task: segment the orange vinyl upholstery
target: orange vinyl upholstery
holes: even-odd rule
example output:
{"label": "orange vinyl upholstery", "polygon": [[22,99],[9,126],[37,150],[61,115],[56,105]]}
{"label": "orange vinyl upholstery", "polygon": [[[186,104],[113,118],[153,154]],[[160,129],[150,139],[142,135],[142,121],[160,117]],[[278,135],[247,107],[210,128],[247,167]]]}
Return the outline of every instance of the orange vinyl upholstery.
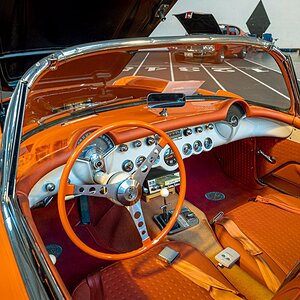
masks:
{"label": "orange vinyl upholstery", "polygon": [[278,291],[272,299],[273,300],[286,300],[291,299],[295,300],[300,299],[300,276],[298,276],[284,286],[283,288]]}
{"label": "orange vinyl upholstery", "polygon": [[[296,214],[277,207],[272,205],[256,202],[250,202],[231,211],[226,216],[235,222],[241,231],[263,251],[263,257],[280,282],[284,280],[286,276],[300,258],[300,216]],[[255,261],[244,249],[240,243],[229,235],[222,225],[216,224],[216,234],[223,247],[231,247],[241,254],[240,266],[251,275],[263,284],[265,283]],[[286,196],[282,196],[280,200],[290,205],[300,207],[300,200]]]}
{"label": "orange vinyl upholstery", "polygon": [[81,282],[73,292],[73,299],[77,300],[82,299],[86,300],[91,299],[155,299],[212,299],[208,292],[171,267],[162,262],[158,258],[158,254],[166,245],[180,252],[180,257],[185,260],[191,263],[202,271],[211,276],[229,288],[234,289],[231,285],[207,258],[194,248],[183,243],[173,242],[168,242],[154,247],[148,252],[137,257],[118,262],[89,276]]}

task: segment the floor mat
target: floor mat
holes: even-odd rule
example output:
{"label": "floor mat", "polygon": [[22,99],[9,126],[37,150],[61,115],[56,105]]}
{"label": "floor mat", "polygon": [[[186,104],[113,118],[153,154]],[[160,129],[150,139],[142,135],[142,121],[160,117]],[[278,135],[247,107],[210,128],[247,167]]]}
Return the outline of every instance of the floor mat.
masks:
{"label": "floor mat", "polygon": [[[127,252],[138,248],[142,246],[140,237],[130,216],[127,210],[123,207],[112,204],[108,199],[91,198],[89,200],[90,216],[92,224],[81,224],[78,205],[78,201],[76,200],[66,202],[69,220],[75,232],[79,238],[92,248],[99,251],[109,253],[116,253]],[[63,249],[57,259],[56,266],[62,278],[71,293],[79,282],[89,274],[112,263],[113,262],[97,259],[81,251],[67,236],[61,224],[58,213],[56,200],[53,200],[47,207],[43,208],[33,209],[32,213],[35,223],[46,246],[57,245]]]}
{"label": "floor mat", "polygon": [[[78,283],[88,274],[97,270],[111,263],[111,262],[100,260],[84,253],[68,238],[62,226],[58,215],[57,204],[54,199],[47,207],[35,209],[32,210],[32,215],[39,232],[46,246],[48,245],[57,244],[62,248],[62,251],[58,258],[55,266],[60,274],[69,291],[72,292]],[[84,225],[84,226],[77,224],[75,231],[78,236],[96,250],[103,251],[107,251],[107,245],[104,244],[105,248],[100,246],[89,233],[88,226]],[[79,221],[79,214],[78,207],[73,207],[70,213],[69,218],[74,226]],[[92,218],[95,211],[110,207],[112,203],[101,203],[102,207],[97,209],[99,205],[95,202],[93,207]],[[74,205],[74,201],[68,201],[66,207],[68,211]]]}
{"label": "floor mat", "polygon": [[[219,211],[223,211],[225,213],[242,204],[247,202],[251,198],[255,197],[260,192],[248,189],[236,181],[231,179],[223,173],[217,160],[211,152],[203,153],[200,156],[194,156],[184,160],[187,176],[187,186],[186,199],[204,212],[209,219],[216,215]],[[224,200],[215,201],[209,200],[205,197],[205,194],[211,192],[216,192],[223,193],[225,196]]]}

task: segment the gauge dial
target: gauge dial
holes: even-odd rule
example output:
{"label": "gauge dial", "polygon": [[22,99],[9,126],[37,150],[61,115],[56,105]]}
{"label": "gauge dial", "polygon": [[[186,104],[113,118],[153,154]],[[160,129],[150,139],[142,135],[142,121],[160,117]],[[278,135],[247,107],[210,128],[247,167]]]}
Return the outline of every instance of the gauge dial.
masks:
{"label": "gauge dial", "polygon": [[199,153],[202,151],[203,145],[202,147],[202,142],[200,140],[196,140],[193,145],[193,148],[195,152]]}
{"label": "gauge dial", "polygon": [[172,148],[168,148],[165,152],[164,155],[164,159],[165,163],[169,166],[174,166],[178,163],[177,162],[174,152],[170,149]]}
{"label": "gauge dial", "polygon": [[188,143],[187,143],[185,144],[184,144],[182,148],[183,154],[187,156],[191,154],[192,152],[192,145]]}
{"label": "gauge dial", "polygon": [[204,141],[204,145],[205,149],[210,150],[212,148],[213,144],[213,143],[212,139],[208,137],[208,139],[207,137]]}
{"label": "gauge dial", "polygon": [[97,155],[101,156],[102,153],[101,148],[97,147],[97,144],[95,143],[91,143],[93,144],[89,144],[82,152],[79,157],[80,158],[87,160],[90,160],[92,156],[93,157]]}
{"label": "gauge dial", "polygon": [[[103,135],[97,138],[83,150],[79,157],[79,158],[83,159],[90,160],[91,156],[95,154],[95,153],[100,155],[104,157],[113,150],[114,146],[114,144],[110,137],[109,138],[107,135]],[[77,145],[79,145],[85,138],[89,136],[92,132],[87,132],[78,140]]]}

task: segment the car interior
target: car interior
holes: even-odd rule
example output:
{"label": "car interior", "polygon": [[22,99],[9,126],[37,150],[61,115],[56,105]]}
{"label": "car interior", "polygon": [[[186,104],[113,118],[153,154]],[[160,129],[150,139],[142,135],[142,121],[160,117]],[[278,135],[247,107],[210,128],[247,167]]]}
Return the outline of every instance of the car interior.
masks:
{"label": "car interior", "polygon": [[[52,255],[47,257],[50,267],[61,287],[75,299],[214,299],[292,299],[299,296],[300,223],[299,212],[300,180],[300,137],[294,115],[249,104],[242,97],[220,90],[214,96],[224,97],[225,101],[210,99],[203,101],[186,100],[184,107],[159,105],[139,104],[113,109],[113,102],[109,110],[47,127],[46,119],[40,121],[45,130],[37,131],[31,122],[32,115],[25,115],[24,128],[30,128],[23,136],[20,152],[17,182],[17,194],[22,210],[42,252]],[[130,93],[140,97],[151,94],[158,97],[168,84],[166,80],[141,76],[129,76],[117,79],[110,87],[119,98],[128,99]],[[46,97],[53,97],[46,88],[43,92],[37,92],[28,100],[27,107],[34,106],[35,101],[46,104]],[[125,195],[118,199],[123,205],[113,199],[112,191],[117,182],[126,178]],[[72,99],[74,107],[81,94],[70,89],[63,97]],[[126,206],[138,193],[141,198],[140,206]],[[96,87],[81,92],[91,97],[100,92]],[[233,249],[241,256],[232,263],[234,253],[226,247]],[[142,181],[142,189],[137,189],[134,180]],[[213,95],[202,89],[197,89],[201,95]],[[169,231],[158,241],[165,227]],[[52,112],[59,113],[59,102]],[[41,117],[37,109],[35,118]]]}

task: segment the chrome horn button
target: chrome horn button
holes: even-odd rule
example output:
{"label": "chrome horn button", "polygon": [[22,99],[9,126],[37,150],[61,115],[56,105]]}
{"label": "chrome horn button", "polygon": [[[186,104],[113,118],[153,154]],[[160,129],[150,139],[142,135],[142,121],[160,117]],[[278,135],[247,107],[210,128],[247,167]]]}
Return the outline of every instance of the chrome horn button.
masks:
{"label": "chrome horn button", "polygon": [[133,179],[128,179],[124,181],[123,181],[118,188],[117,193],[117,197],[119,202],[125,206],[131,206],[135,204],[136,202],[140,200],[142,194],[142,190],[141,186],[138,181],[137,181]]}

